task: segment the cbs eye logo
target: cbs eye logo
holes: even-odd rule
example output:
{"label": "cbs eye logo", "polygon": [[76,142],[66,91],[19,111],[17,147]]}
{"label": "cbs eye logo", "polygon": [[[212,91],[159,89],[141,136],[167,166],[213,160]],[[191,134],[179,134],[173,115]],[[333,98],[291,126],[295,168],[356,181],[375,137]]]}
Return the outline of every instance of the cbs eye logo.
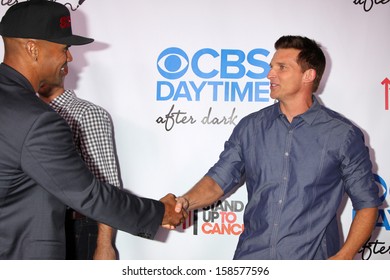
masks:
{"label": "cbs eye logo", "polygon": [[174,47],[165,49],[158,57],[157,62],[158,70],[162,77],[170,80],[179,79],[191,68],[191,73],[202,79],[210,79],[214,78],[235,80],[246,78],[258,80],[265,79],[269,71],[269,63],[265,60],[269,54],[268,50],[261,48],[256,48],[247,52],[237,49],[226,49],[216,50],[209,48],[204,48],[197,51],[189,58],[187,54],[181,49]]}
{"label": "cbs eye logo", "polygon": [[158,60],[157,67],[159,72],[164,78],[172,80],[173,79],[177,79],[183,76],[187,72],[189,65],[189,59],[186,53],[182,50],[178,48],[168,48],[162,52],[159,56],[157,62]]}

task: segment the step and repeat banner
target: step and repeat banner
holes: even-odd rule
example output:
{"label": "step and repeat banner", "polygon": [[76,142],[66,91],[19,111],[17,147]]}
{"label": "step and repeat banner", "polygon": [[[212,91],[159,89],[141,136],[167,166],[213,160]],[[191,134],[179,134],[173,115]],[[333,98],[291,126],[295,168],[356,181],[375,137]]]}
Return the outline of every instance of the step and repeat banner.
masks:
{"label": "step and repeat banner", "polygon": [[[388,192],[390,181],[389,125],[390,47],[390,0],[278,0],[186,0],[118,0],[114,1],[94,0],[57,0],[71,10],[74,33],[94,38],[95,42],[89,45],[70,47],[74,61],[69,65],[70,72],[66,80],[66,87],[75,90],[78,96],[96,103],[109,111],[114,124],[116,144],[124,188],[138,195],[159,199],[169,192],[180,196],[196,183],[216,161],[234,127],[243,116],[275,103],[270,97],[269,82],[266,77],[274,50],[273,44],[281,35],[302,35],[314,39],[322,45],[327,58],[327,68],[317,96],[324,105],[343,114],[363,130],[371,155],[376,181],[383,201],[372,237],[364,246],[355,259],[390,259],[390,212]],[[184,225],[173,231],[161,229],[153,242],[118,231],[116,243],[121,259],[201,260],[210,259],[231,259],[243,226],[242,217],[247,197],[244,185],[228,197],[205,208],[191,212]],[[340,208],[340,234],[345,240],[354,212],[346,196]],[[17,1],[1,1],[1,17],[7,8]]]}

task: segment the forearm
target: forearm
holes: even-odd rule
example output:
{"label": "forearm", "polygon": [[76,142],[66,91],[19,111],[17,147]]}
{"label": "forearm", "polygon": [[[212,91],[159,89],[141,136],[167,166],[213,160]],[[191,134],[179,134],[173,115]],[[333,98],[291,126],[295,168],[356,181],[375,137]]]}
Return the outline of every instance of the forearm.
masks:
{"label": "forearm", "polygon": [[107,225],[100,223],[98,225],[98,232],[96,248],[95,252],[94,257],[95,260],[99,259],[104,260],[112,260],[116,259],[116,253],[113,246],[114,234],[114,229]]}
{"label": "forearm", "polygon": [[191,210],[201,208],[207,206],[211,204],[220,198],[224,193],[220,186],[214,181],[211,177],[205,176],[191,189],[185,194],[182,196],[188,201],[189,205],[188,210]]}
{"label": "forearm", "polygon": [[113,240],[113,236],[114,232],[113,228],[107,225],[102,223],[98,223],[98,233],[97,244],[104,245],[112,245]]}
{"label": "forearm", "polygon": [[363,208],[365,209],[358,210],[354,219],[352,223],[346,240],[344,244],[338,253],[330,259],[352,259],[357,253],[361,247],[369,238],[371,234],[377,219],[377,215],[378,211],[377,208]]}

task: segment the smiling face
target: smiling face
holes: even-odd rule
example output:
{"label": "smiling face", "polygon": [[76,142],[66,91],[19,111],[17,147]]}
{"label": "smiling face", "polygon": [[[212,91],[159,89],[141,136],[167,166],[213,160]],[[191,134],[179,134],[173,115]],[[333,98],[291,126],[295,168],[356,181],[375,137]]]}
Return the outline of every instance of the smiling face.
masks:
{"label": "smiling face", "polygon": [[270,81],[270,94],[271,98],[276,99],[280,101],[286,101],[293,98],[301,93],[304,87],[304,77],[305,72],[303,72],[301,66],[297,62],[297,58],[300,50],[289,48],[287,49],[278,49],[275,53],[271,61],[270,66],[270,70],[267,77]]}
{"label": "smiling face", "polygon": [[64,78],[68,72],[68,68],[67,63],[72,61],[73,59],[68,46],[66,45],[54,43],[43,40],[39,42],[40,48],[40,54],[39,58],[40,66],[40,84],[58,85],[62,83]]}

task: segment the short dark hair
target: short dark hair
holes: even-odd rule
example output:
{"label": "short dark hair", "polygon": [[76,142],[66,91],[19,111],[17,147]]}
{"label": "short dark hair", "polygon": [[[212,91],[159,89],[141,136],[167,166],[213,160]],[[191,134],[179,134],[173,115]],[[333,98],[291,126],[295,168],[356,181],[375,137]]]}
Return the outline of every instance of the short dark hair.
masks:
{"label": "short dark hair", "polygon": [[310,69],[314,69],[316,72],[316,77],[313,83],[313,92],[317,91],[323,74],[325,69],[326,63],[326,59],[321,47],[318,43],[313,40],[306,37],[298,36],[293,36],[290,35],[286,36],[282,36],[275,42],[274,46],[276,50],[280,49],[284,49],[291,48],[300,50],[297,60],[297,62],[301,67],[303,71]]}

